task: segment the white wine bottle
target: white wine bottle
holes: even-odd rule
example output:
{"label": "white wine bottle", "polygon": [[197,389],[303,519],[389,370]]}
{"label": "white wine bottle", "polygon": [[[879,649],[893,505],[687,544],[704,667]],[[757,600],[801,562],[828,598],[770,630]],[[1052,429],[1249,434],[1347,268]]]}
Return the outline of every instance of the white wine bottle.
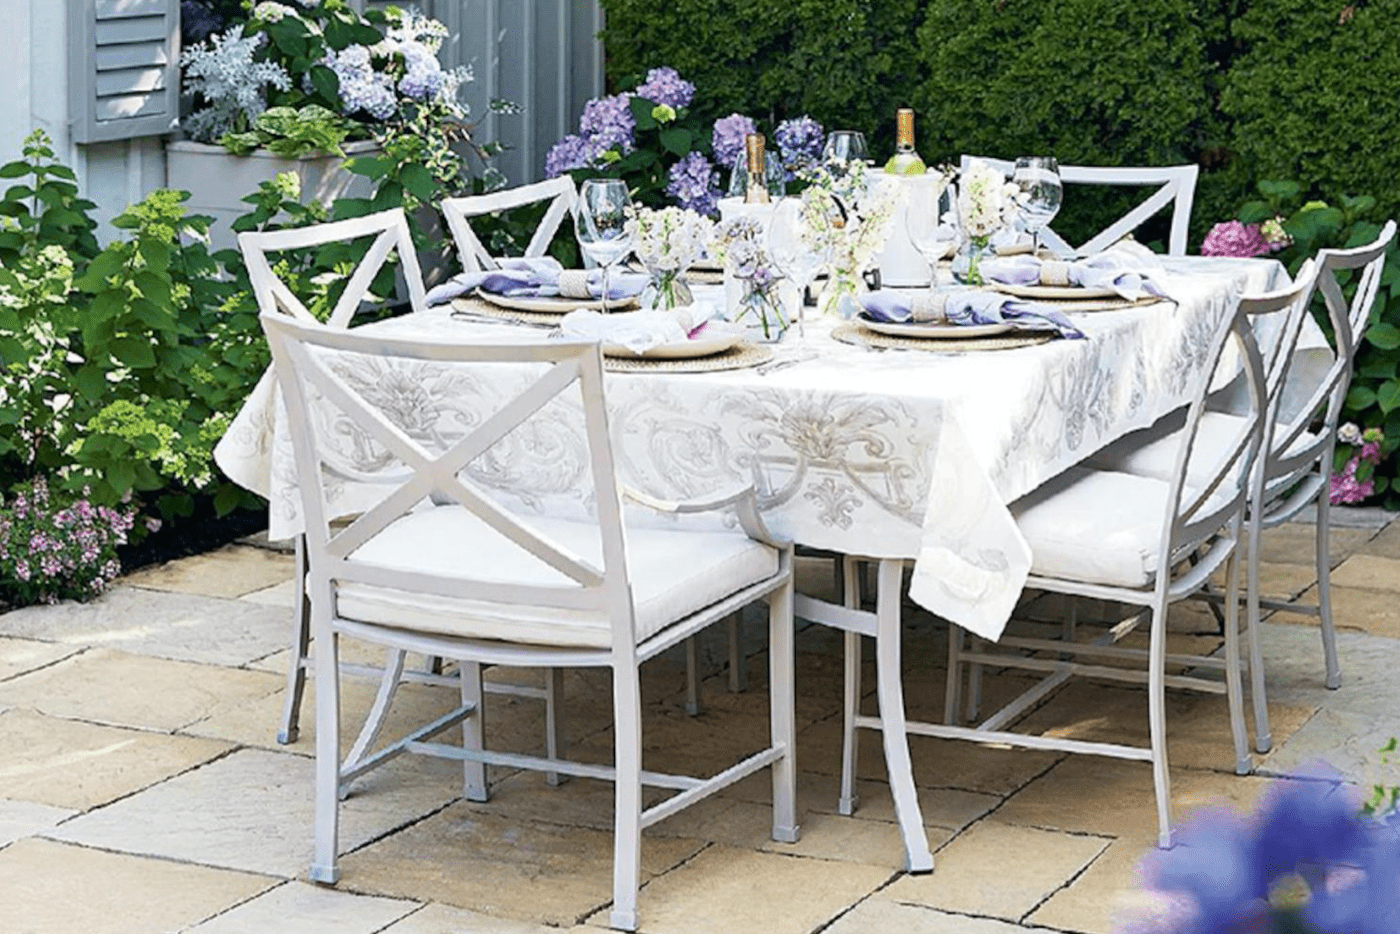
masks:
{"label": "white wine bottle", "polygon": [[744,193],[744,203],[765,204],[771,203],[766,179],[767,163],[765,155],[766,141],[764,135],[755,133],[745,136],[745,149],[747,161],[747,182]]}
{"label": "white wine bottle", "polygon": [[898,175],[923,175],[926,171],[926,165],[914,148],[914,111],[909,108],[902,108],[897,111],[896,142],[896,150],[885,166],[886,173]]}

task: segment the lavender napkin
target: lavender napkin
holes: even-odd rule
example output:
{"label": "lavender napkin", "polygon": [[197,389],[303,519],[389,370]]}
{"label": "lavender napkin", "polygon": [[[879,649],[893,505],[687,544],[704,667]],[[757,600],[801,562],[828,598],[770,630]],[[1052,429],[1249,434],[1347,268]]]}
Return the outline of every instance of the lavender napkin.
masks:
{"label": "lavender napkin", "polygon": [[1044,305],[1029,302],[991,291],[968,288],[931,293],[909,290],[879,290],[861,295],[859,317],[878,322],[901,323],[945,323],[960,326],[994,324],[1007,324],[1022,330],[1052,330],[1067,339],[1082,339],[1086,336],[1061,313]]}
{"label": "lavender napkin", "polygon": [[986,282],[1026,286],[1072,286],[1109,289],[1121,297],[1134,301],[1145,296],[1169,297],[1164,285],[1165,276],[1159,260],[1150,251],[1138,244],[1124,243],[1096,255],[1073,261],[1042,260],[1032,255],[995,257],[984,260],[979,264],[979,271]]}
{"label": "lavender napkin", "polygon": [[[602,270],[564,270],[561,264],[551,257],[501,259],[499,269],[462,273],[430,290],[426,296],[429,307],[443,304],[477,289],[511,297],[531,297],[602,298]],[[609,301],[636,296],[642,292],[648,280],[646,275],[616,272],[609,277]]]}

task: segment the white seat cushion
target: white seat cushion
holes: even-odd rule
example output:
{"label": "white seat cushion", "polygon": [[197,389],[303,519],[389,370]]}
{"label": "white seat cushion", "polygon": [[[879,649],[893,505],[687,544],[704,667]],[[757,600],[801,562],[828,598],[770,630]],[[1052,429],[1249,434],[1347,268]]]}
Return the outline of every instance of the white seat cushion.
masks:
{"label": "white seat cushion", "polygon": [[[739,532],[685,531],[667,528],[628,528],[627,555],[639,643],[678,620],[778,572],[778,551]],[[455,636],[563,646],[605,648],[612,644],[612,622],[601,612],[528,607],[471,601],[346,582],[338,587],[337,613],[342,618]],[[504,537],[460,505],[434,508],[402,516],[354,552],[351,559],[395,569],[511,584],[568,585],[574,582]],[[561,519],[522,517],[525,526],[601,569],[601,543],[598,525]]]}
{"label": "white seat cushion", "polygon": [[[1032,551],[1032,574],[1057,579],[1138,588],[1150,585],[1156,577],[1170,485],[1155,478],[1075,467],[1010,506],[1013,514]],[[1229,497],[1216,493],[1206,502],[1207,511],[1225,506]]]}
{"label": "white seat cushion", "polygon": [[[1155,426],[1127,435],[1088,460],[1095,469],[1125,473],[1162,480],[1169,480],[1173,474],[1182,441],[1180,418],[1170,432],[1164,433],[1159,427],[1173,417],[1169,416]],[[1241,416],[1220,412],[1207,412],[1202,418],[1188,468],[1188,480],[1203,484],[1219,463],[1224,451],[1238,440],[1246,420]],[[1285,458],[1300,453],[1318,441],[1318,435],[1304,430],[1289,447]],[[1226,482],[1234,482],[1236,470],[1232,471]]]}

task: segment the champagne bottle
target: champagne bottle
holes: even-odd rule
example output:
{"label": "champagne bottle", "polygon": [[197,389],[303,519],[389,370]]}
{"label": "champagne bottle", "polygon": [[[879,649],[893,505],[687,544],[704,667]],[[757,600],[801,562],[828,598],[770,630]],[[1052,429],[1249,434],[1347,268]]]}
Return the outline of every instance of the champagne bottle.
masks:
{"label": "champagne bottle", "polygon": [[745,148],[747,160],[747,183],[744,193],[744,203],[769,204],[770,200],[766,179],[765,137],[760,134],[748,134],[745,139]]}
{"label": "champagne bottle", "polygon": [[902,108],[897,111],[896,150],[885,166],[885,171],[890,174],[903,175],[923,175],[926,171],[926,165],[914,148],[914,110],[907,108]]}

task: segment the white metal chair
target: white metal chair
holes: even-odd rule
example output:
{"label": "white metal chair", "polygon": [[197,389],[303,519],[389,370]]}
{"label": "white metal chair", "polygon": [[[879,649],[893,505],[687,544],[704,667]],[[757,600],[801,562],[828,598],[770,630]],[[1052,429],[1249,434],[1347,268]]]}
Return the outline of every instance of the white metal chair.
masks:
{"label": "white metal chair", "polygon": [[[338,802],[349,781],[406,751],[463,761],[465,797],[487,800],[487,764],[614,780],[616,800],[612,927],[635,930],[642,829],[765,767],[772,767],[774,840],[796,841],[793,673],[792,549],[763,529],[752,487],[702,503],[665,503],[618,489],[605,409],[601,351],[596,343],[568,341],[473,344],[380,339],[270,315],[262,317],[290,418],[300,489],[306,515],[313,628],[318,644],[316,835],[311,879],[332,885],[336,880]],[[771,729],[769,746],[710,778],[659,774],[642,769],[640,664],[757,599],[769,601]],[[615,767],[484,749],[480,665],[611,668],[614,677]],[[456,659],[462,674],[462,705],[346,769],[339,761],[336,645],[341,633],[396,649]],[[576,409],[586,435],[596,522],[513,515],[465,477],[468,465],[548,405]],[[340,375],[356,359],[387,367],[467,367],[505,379],[502,369],[519,377],[521,390],[503,389],[501,407],[456,433],[396,425],[392,391],[377,399],[373,384]],[[384,453],[385,469],[399,484],[342,530],[333,527],[325,488],[339,477],[333,434],[357,431]],[[735,510],[741,530],[714,532],[623,524],[623,496],[654,510],[675,514],[720,509]],[[673,789],[677,794],[643,809],[643,785]],[[464,736],[460,747],[430,739],[459,722]]]}
{"label": "white metal chair", "polygon": [[[1168,248],[1168,255],[1185,255],[1190,217],[1199,170],[1197,165],[1163,166],[1102,167],[1062,165],[1059,171],[1064,185],[1093,185],[1123,187],[1159,186],[1154,192],[1123,216],[1078,247],[1073,247],[1048,227],[1040,232],[1041,240],[1055,253],[1084,255],[1100,252],[1134,231],[1146,221],[1168,206],[1173,206]],[[1014,168],[1014,161],[976,156],[962,155],[961,166],[965,171],[971,159],[978,158],[1010,177]]]}
{"label": "white metal chair", "polygon": [[564,175],[553,179],[486,194],[444,199],[440,207],[456,245],[463,271],[468,272],[499,268],[499,263],[477,236],[469,223],[470,218],[546,201],[550,202],[523,255],[527,257],[543,256],[563,219],[573,211],[577,198],[574,182],[570,176]]}
{"label": "white metal chair", "polygon": [[[239,241],[261,315],[283,314],[311,324],[317,321],[303,303],[274,272],[271,254],[374,237],[365,256],[349,279],[325,326],[346,330],[365,299],[371,283],[391,254],[398,253],[411,311],[422,312],[426,307],[422,276],[403,210],[395,209],[368,216],[286,231],[240,234]],[[310,609],[306,591],[307,560],[304,534],[295,539],[296,566],[292,649],[282,715],[276,739],[284,745],[296,742],[307,674],[310,667]],[[417,682],[455,685],[458,679],[442,675],[440,659],[430,657],[424,669],[406,668],[404,652],[390,651],[384,670],[346,663],[344,671],[382,679],[373,709],[376,715],[370,718],[352,753],[351,761],[366,753],[375,740],[391,694],[400,679]],[[562,694],[562,671],[547,672],[543,688],[521,685],[491,683],[489,691],[542,699],[546,705],[546,747],[548,755],[555,756],[562,741],[558,700]]]}
{"label": "white metal chair", "polygon": [[[1254,625],[1260,607],[1318,616],[1324,653],[1326,687],[1340,687],[1340,674],[1330,602],[1329,514],[1330,482],[1337,429],[1355,361],[1356,347],[1364,334],[1382,277],[1386,250],[1395,236],[1396,224],[1390,220],[1373,243],[1350,249],[1320,251],[1317,258],[1317,284],[1325,299],[1336,346],[1332,364],[1316,385],[1299,387],[1307,401],[1294,411],[1283,411],[1284,388],[1293,389],[1288,365],[1295,350],[1305,308],[1297,310],[1297,324],[1284,329],[1279,344],[1271,349],[1269,364],[1271,439],[1261,463],[1261,487],[1253,499],[1259,531],[1277,526],[1293,517],[1310,504],[1317,503],[1315,558],[1318,581],[1318,604],[1310,605],[1258,595],[1258,546],[1250,549],[1247,601]],[[1097,465],[1159,478],[1168,470],[1173,437],[1148,429],[1140,439],[1131,435],[1096,459]],[[1214,412],[1207,414],[1203,431],[1213,433],[1230,424],[1233,415]],[[1350,304],[1344,297],[1338,271],[1360,271]],[[1263,706],[1262,666],[1255,657],[1256,711]],[[1259,752],[1269,751],[1269,736],[1265,723],[1255,729]],[[1300,280],[1309,273],[1300,269]]]}

